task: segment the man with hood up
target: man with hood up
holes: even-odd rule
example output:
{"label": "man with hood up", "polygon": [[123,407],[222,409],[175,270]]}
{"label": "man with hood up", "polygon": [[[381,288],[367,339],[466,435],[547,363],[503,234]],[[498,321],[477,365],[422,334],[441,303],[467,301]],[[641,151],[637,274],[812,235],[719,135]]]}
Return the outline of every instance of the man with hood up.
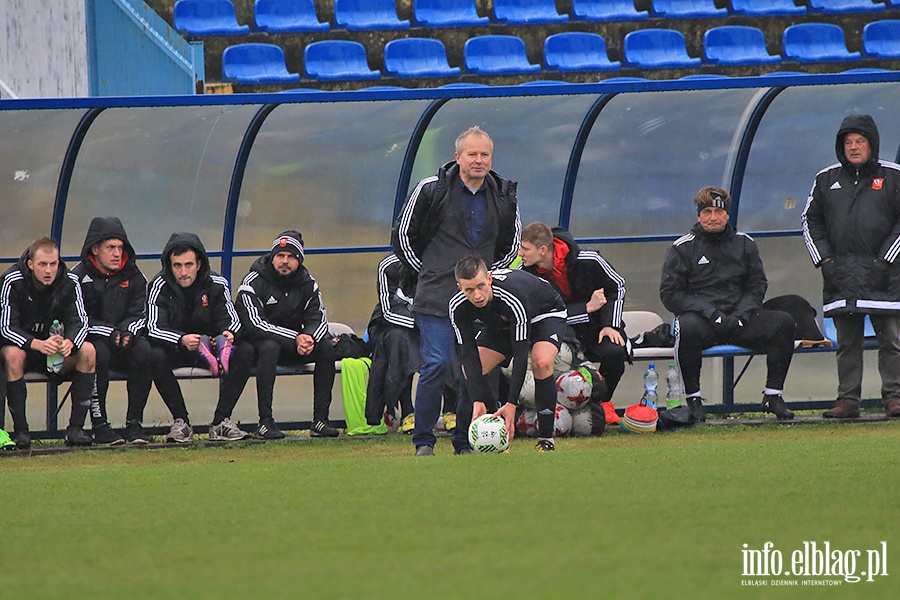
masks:
{"label": "man with hood up", "polygon": [[256,376],[259,414],[258,435],[265,439],[277,439],[285,437],[274,421],[272,409],[274,384],[277,364],[294,365],[315,362],[313,377],[313,418],[310,435],[314,437],[337,437],[340,433],[329,423],[329,411],[332,400],[332,389],[335,377],[334,366],[335,357],[332,339],[329,334],[326,313],[318,285],[304,265],[304,246],[301,232],[289,229],[275,238],[270,252],[255,261],[239,287],[237,299],[237,308],[247,336],[255,350],[257,372]]}
{"label": "man with hood up", "polygon": [[[144,336],[146,325],[145,315],[147,280],[136,264],[135,254],[120,219],[116,217],[96,217],[90,222],[81,253],[81,260],[72,270],[80,282],[88,319],[88,340],[93,343],[97,356],[96,375],[96,395],[90,404],[94,443],[115,445],[126,441],[133,444],[145,444],[150,441],[142,427],[143,414],[152,384],[152,373],[150,365],[150,344]],[[127,401],[125,441],[109,426],[106,403],[110,367],[127,374]]]}
{"label": "man with hood up", "polygon": [[151,348],[151,363],[156,387],[173,416],[174,422],[166,438],[166,442],[187,443],[193,441],[193,431],[180,387],[172,368],[182,366],[195,366],[209,369],[215,375],[225,373],[219,389],[219,398],[209,432],[210,440],[238,440],[247,436],[230,417],[243,389],[251,368],[252,348],[248,343],[236,343],[235,337],[240,330],[240,322],[231,298],[227,280],[211,270],[205,248],[196,234],[179,232],[171,235],[161,255],[162,269],[151,281],[148,288],[147,325]]}
{"label": "man with hood up", "polygon": [[[0,279],[0,335],[2,339],[2,355],[7,381],[6,396],[14,427],[13,440],[19,449],[30,449],[31,441],[26,415],[27,388],[24,378],[25,372],[47,372],[47,357],[58,352],[64,357],[61,373],[72,371],[71,380],[72,411],[65,437],[66,445],[84,446],[92,444],[92,437],[82,428],[88,412],[95,378],[95,348],[87,339],[88,319],[77,277],[69,271],[60,257],[57,242],[44,236],[35,241],[22,255],[18,262],[7,270]],[[49,334],[54,319],[64,326],[63,336]]]}
{"label": "man with hood up", "polygon": [[[619,420],[612,402],[612,397],[623,374],[629,356],[628,343],[622,319],[625,295],[625,280],[598,252],[580,249],[569,231],[560,227],[550,228],[542,222],[534,222],[524,228],[519,253],[523,262],[523,269],[552,283],[561,294],[567,305],[567,324],[573,328],[588,360],[597,362],[606,387],[605,399],[600,404],[604,415],[596,414],[597,420],[603,418],[606,425],[618,426]],[[594,435],[602,434],[604,428],[598,423],[591,429]]]}
{"label": "man with hood up", "polygon": [[896,259],[900,251],[900,165],[879,159],[879,134],[872,116],[853,114],[844,119],[836,136],[835,151],[839,162],[824,169],[817,174],[802,217],[802,227],[807,249],[815,266],[821,268],[823,279],[823,311],[826,317],[832,317],[837,333],[838,396],[835,405],[823,415],[827,418],[858,417],[862,390],[864,326],[865,316],[869,315],[876,334],[879,348],[878,366],[882,382],[882,403],[888,417],[900,417],[900,262]]}

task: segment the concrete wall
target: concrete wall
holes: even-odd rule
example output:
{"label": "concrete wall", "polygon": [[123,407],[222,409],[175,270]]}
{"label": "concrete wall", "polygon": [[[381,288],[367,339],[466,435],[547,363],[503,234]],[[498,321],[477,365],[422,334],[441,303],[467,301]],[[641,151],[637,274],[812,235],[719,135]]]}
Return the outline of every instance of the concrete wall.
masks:
{"label": "concrete wall", "polygon": [[9,97],[9,92],[20,98],[49,97],[73,97],[89,95],[85,8],[84,0],[0,0],[0,67],[0,79],[8,90],[2,92],[2,97]]}

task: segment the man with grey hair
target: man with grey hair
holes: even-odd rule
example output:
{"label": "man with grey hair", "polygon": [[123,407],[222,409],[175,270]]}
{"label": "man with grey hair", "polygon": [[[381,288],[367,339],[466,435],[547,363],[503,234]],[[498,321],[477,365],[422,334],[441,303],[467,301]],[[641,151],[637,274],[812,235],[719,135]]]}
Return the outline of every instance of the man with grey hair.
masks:
{"label": "man with grey hair", "polygon": [[[516,258],[520,243],[521,228],[516,195],[516,182],[502,178],[492,170],[493,143],[489,135],[478,127],[470,127],[456,138],[454,160],[443,165],[434,176],[421,180],[411,192],[393,229],[392,240],[395,252],[403,263],[419,275],[413,308],[421,337],[422,367],[416,392],[414,442],[417,456],[432,456],[436,439],[432,431],[440,414],[443,387],[449,376],[458,381],[460,377],[459,362],[455,355],[455,335],[449,316],[449,300],[458,292],[453,268],[460,258],[471,253],[479,255],[490,268],[507,267]],[[470,454],[467,433],[473,403],[463,387],[460,391],[453,445],[457,454]]]}

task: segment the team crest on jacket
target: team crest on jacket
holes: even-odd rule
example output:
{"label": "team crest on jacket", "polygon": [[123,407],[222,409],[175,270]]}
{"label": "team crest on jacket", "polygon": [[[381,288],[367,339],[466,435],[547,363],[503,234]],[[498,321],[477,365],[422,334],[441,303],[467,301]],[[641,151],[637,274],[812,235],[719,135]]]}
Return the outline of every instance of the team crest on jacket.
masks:
{"label": "team crest on jacket", "polygon": [[884,180],[883,178],[874,178],[872,184],[872,189],[875,190],[881,190],[883,186]]}
{"label": "team crest on jacket", "polygon": [[130,283],[129,280],[126,280],[118,284],[120,288],[128,288]]}
{"label": "team crest on jacket", "polygon": [[201,303],[203,307],[208,307],[209,303],[208,295],[207,294],[203,294],[201,298]]}

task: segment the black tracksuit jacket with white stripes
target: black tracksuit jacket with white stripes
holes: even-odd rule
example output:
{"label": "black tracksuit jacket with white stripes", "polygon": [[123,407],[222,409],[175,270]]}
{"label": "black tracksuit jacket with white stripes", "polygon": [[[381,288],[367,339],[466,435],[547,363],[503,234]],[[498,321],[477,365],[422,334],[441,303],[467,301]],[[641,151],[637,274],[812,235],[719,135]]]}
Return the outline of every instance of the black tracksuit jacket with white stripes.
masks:
{"label": "black tracksuit jacket with white stripes", "polygon": [[[896,260],[900,252],[900,165],[878,159],[879,136],[873,120],[860,115],[851,115],[844,120],[837,135],[835,150],[840,162],[824,169],[817,174],[801,220],[807,249],[814,264],[823,268],[823,313],[828,316],[851,313],[900,313],[900,261]],[[848,162],[844,154],[843,139],[848,132],[860,133],[868,139],[872,158],[858,169]]]}
{"label": "black tracksuit jacket with white stripes", "polygon": [[268,254],[255,261],[239,287],[236,304],[247,338],[251,340],[270,339],[281,342],[287,340],[294,341],[299,333],[309,334],[319,344],[328,334],[328,322],[320,291],[316,281],[302,264],[294,273],[284,276],[276,272],[271,262],[272,255]]}
{"label": "black tracksuit jacket with white stripes", "polygon": [[[152,343],[177,346],[184,334],[203,334],[211,336],[218,335],[227,330],[237,335],[242,327],[232,301],[227,280],[220,275],[210,270],[208,257],[204,247],[198,236],[192,233],[176,233],[171,236],[164,249],[161,259],[163,268],[151,281],[148,288],[147,319],[148,336]],[[173,277],[170,260],[171,251],[179,244],[186,244],[196,252],[201,267],[196,279],[190,287],[182,288]]]}
{"label": "black tracksuit jacket with white stripes", "polygon": [[557,290],[545,280],[520,270],[499,269],[492,272],[493,299],[483,308],[479,308],[470,302],[461,291],[452,297],[449,304],[450,317],[456,336],[456,341],[472,399],[481,402],[487,395],[476,339],[479,328],[475,322],[481,323],[481,329],[509,332],[512,345],[513,371],[510,380],[508,402],[516,403],[526,375],[528,355],[531,347],[530,338],[532,324],[546,318],[566,318],[565,304]]}
{"label": "black tracksuit jacket with white stripes", "polygon": [[41,290],[36,287],[33,272],[28,266],[28,249],[16,263],[5,272],[0,280],[0,334],[3,345],[12,344],[29,351],[33,339],[49,339],[49,329],[54,319],[64,325],[64,337],[72,341],[76,348],[80,348],[88,335],[88,321],[77,276],[67,269],[61,258],[56,278],[50,286]]}

